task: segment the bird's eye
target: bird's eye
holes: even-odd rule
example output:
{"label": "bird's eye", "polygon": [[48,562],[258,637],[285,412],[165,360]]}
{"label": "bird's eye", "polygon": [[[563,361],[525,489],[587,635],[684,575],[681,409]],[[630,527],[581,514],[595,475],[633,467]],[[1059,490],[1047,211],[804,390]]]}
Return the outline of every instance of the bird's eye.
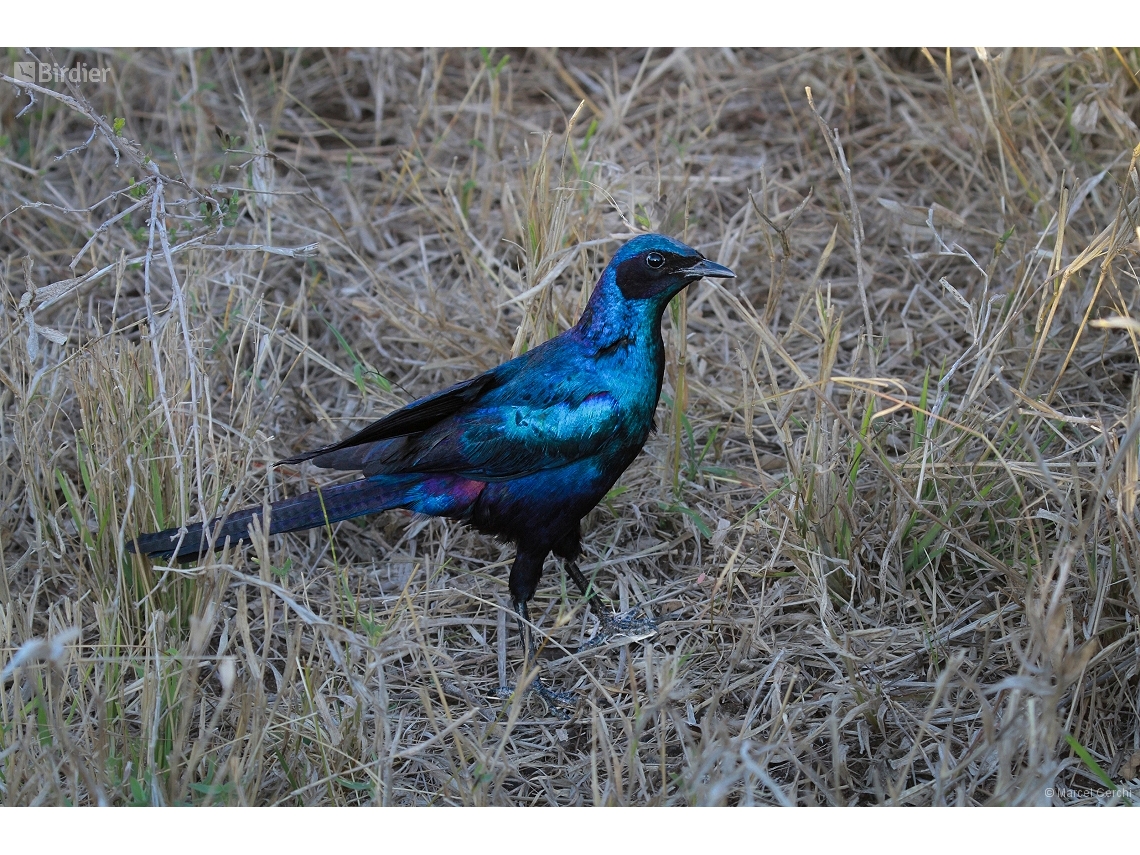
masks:
{"label": "bird's eye", "polygon": [[651,252],[646,257],[646,261],[647,265],[654,269],[659,269],[664,265],[665,259],[662,254],[655,252]]}

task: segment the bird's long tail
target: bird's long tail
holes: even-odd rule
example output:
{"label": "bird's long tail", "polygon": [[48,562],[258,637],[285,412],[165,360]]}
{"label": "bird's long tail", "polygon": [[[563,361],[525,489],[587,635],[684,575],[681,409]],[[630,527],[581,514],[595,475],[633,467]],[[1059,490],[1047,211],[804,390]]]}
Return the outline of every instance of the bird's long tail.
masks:
{"label": "bird's long tail", "polygon": [[[414,489],[419,484],[386,480],[363,479],[349,483],[312,491],[296,497],[271,503],[269,534],[301,530],[408,505],[410,487]],[[232,544],[249,539],[249,527],[253,517],[263,515],[263,507],[253,506],[211,521],[205,528],[199,523],[138,536],[127,546],[131,551],[165,560],[185,560],[195,558],[210,550],[207,531],[213,536],[213,548],[221,549],[228,539]]]}

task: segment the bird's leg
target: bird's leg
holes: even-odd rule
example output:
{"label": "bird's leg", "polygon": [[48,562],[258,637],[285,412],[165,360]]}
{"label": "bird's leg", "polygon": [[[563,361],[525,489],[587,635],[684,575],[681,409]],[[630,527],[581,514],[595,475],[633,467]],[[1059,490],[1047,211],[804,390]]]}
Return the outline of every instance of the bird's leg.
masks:
{"label": "bird's leg", "polygon": [[[561,718],[569,718],[566,709],[572,709],[577,706],[578,699],[576,695],[570,692],[559,691],[545,685],[537,675],[526,689],[539,695],[553,714]],[[526,601],[516,600],[514,605],[525,650],[524,664],[522,674],[527,674],[533,669],[537,670],[539,651],[529,619]],[[498,689],[500,697],[508,697],[514,693],[514,687],[503,686]]]}
{"label": "bird's leg", "polygon": [[[537,670],[539,661],[539,650],[536,639],[536,634],[532,628],[529,619],[527,606],[526,602],[518,602],[516,606],[516,611],[524,637],[526,646],[526,658],[524,662],[524,673],[528,673],[532,668]],[[555,708],[562,706],[577,706],[577,697],[572,693],[555,690],[545,685],[539,677],[535,678],[530,688],[538,693],[548,704]]]}
{"label": "bird's leg", "polygon": [[[525,652],[523,675],[538,667],[538,649],[528,614],[527,604],[536,590],[542,571],[543,564],[548,548],[526,548],[520,547],[513,563],[509,581],[512,603],[518,619]],[[549,688],[536,676],[530,683],[526,690],[538,693],[552,713],[564,718],[569,717],[564,709],[576,707],[577,699],[573,694],[561,692]],[[500,697],[507,697],[515,692],[512,687],[500,687],[499,692]]]}
{"label": "bird's leg", "polygon": [[611,617],[600,603],[596,589],[590,587],[589,582],[581,572],[575,560],[566,560],[566,571],[582,593],[590,609],[604,626],[610,621]]}
{"label": "bird's leg", "polygon": [[566,560],[567,573],[579,588],[600,624],[597,634],[582,644],[577,652],[584,652],[601,647],[633,641],[639,641],[655,636],[658,631],[657,624],[641,608],[636,607],[620,614],[609,614],[600,603],[596,589],[592,588],[574,560]]}

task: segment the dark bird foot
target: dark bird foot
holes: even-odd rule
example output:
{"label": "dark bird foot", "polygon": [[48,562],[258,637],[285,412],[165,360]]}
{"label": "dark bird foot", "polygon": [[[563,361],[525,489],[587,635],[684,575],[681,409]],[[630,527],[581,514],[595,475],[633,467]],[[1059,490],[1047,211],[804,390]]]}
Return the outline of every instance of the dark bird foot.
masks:
{"label": "dark bird foot", "polygon": [[588,653],[616,645],[650,639],[658,634],[658,624],[638,606],[625,612],[610,616],[605,616],[597,633],[579,646],[577,653]]}
{"label": "dark bird foot", "polygon": [[[577,708],[579,699],[575,693],[557,690],[547,686],[539,679],[535,678],[526,688],[526,692],[533,692],[541,698],[550,713],[555,717],[564,721],[571,719],[571,712]],[[516,687],[507,685],[498,687],[496,693],[500,699],[506,700],[512,697],[516,691]]]}

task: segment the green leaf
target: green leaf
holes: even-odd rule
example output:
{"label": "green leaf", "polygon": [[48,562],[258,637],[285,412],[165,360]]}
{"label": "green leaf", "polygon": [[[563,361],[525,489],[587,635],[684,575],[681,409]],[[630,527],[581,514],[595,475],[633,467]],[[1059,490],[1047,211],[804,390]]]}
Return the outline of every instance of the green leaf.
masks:
{"label": "green leaf", "polygon": [[707,539],[711,539],[712,533],[710,528],[696,511],[679,502],[669,505],[659,502],[659,506],[664,510],[668,512],[679,512],[689,517],[700,532]]}
{"label": "green leaf", "polygon": [[336,777],[336,783],[344,788],[355,791],[363,791],[370,792],[374,789],[372,782],[355,782],[342,777]]}
{"label": "green leaf", "polygon": [[993,255],[995,259],[1000,255],[1004,248],[1007,241],[1013,234],[1015,230],[1015,227],[1011,226],[997,241],[993,250]]}
{"label": "green leaf", "polygon": [[1116,785],[1105,771],[1096,761],[1088,750],[1072,736],[1066,732],[1065,738],[1071,748],[1088,768],[1098,779],[1102,783],[1111,790],[1115,789]]}
{"label": "green leaf", "polygon": [[288,576],[293,566],[293,558],[287,558],[282,567],[270,566],[270,571],[272,575],[279,579],[286,579]]}
{"label": "green leaf", "polygon": [[589,145],[598,128],[598,122],[596,118],[591,121],[591,122],[587,129],[586,133],[581,144],[581,149],[584,153]]}
{"label": "green leaf", "polygon": [[368,379],[385,392],[390,392],[392,388],[390,381],[381,374],[370,369],[362,362],[341,332],[328,321],[321,318],[353,364],[353,374],[355,383],[363,395],[365,390],[364,381]]}

